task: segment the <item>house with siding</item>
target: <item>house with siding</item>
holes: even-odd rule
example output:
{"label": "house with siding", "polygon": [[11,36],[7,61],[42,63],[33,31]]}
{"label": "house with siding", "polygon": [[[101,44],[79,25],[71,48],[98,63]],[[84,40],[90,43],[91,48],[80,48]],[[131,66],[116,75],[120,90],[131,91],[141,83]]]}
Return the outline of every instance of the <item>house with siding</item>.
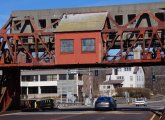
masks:
{"label": "house with siding", "polygon": [[99,86],[100,90],[100,93],[103,94],[110,95],[114,95],[115,93],[115,88],[122,87],[140,88],[144,88],[145,86],[145,79],[144,72],[142,67],[122,67],[120,68],[112,68],[110,73],[106,75],[106,80]]}

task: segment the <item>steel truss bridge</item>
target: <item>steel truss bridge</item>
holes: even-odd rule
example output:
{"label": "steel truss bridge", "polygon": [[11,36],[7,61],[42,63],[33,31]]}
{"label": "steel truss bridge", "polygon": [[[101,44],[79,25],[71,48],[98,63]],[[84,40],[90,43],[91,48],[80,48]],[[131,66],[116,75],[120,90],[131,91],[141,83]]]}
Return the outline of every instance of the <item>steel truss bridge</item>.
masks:
{"label": "steel truss bridge", "polygon": [[[10,106],[13,100],[17,104],[19,103],[20,89],[19,85],[20,75],[20,69],[45,68],[76,68],[80,66],[83,67],[109,67],[113,66],[117,67],[122,66],[132,66],[139,65],[143,66],[152,65],[165,65],[165,13],[164,16],[164,20],[161,20],[152,13],[148,11],[144,11],[133,18],[127,23],[123,25],[119,25],[117,21],[115,21],[109,13],[107,18],[109,22],[113,23],[115,25],[111,28],[102,30],[101,33],[102,35],[106,35],[106,39],[102,39],[102,46],[103,56],[101,56],[101,63],[73,64],[63,64],[65,65],[56,64],[56,52],[55,40],[56,32],[48,32],[51,27],[59,23],[61,19],[58,19],[51,24],[45,28],[39,29],[34,20],[34,16],[25,16],[23,20],[13,24],[13,20],[17,16],[11,16],[4,26],[0,30],[0,67],[3,71],[1,83],[1,97],[0,95],[1,110],[4,111]],[[33,32],[29,33],[23,32],[27,24],[31,26]],[[19,26],[20,24],[24,24],[19,33],[13,32],[14,28]],[[148,23],[143,27],[139,25],[143,23],[144,18]],[[34,41],[30,43],[25,42],[29,37]],[[51,42],[46,42],[45,37],[51,38]],[[135,54],[137,54],[138,58],[134,58]]]}

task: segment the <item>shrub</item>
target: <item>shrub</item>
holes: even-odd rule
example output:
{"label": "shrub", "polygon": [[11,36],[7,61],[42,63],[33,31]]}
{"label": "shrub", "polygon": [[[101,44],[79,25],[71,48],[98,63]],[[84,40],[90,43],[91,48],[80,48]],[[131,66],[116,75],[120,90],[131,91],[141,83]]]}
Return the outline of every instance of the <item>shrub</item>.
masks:
{"label": "shrub", "polygon": [[150,89],[146,88],[117,88],[116,90],[117,96],[122,96],[120,97],[124,96],[124,93],[127,92],[128,92],[130,97],[136,98],[139,97],[143,97],[150,98]]}

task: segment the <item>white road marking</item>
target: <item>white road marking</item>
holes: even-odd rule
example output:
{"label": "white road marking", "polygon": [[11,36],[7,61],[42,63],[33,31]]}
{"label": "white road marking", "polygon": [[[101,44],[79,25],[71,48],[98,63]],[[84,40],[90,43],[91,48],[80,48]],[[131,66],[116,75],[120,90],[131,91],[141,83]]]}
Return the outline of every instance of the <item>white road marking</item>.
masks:
{"label": "white road marking", "polygon": [[153,115],[150,119],[150,120],[154,120],[154,119],[156,115],[154,113]]}

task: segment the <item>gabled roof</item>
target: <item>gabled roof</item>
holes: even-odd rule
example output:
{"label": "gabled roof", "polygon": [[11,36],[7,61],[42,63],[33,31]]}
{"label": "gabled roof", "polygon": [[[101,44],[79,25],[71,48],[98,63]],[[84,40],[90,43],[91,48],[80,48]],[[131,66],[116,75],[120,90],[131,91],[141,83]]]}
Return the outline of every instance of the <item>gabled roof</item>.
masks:
{"label": "gabled roof", "polygon": [[105,22],[108,14],[108,12],[100,12],[98,13],[90,13],[74,14],[64,14],[59,24],[59,25],[55,31],[56,32],[70,32],[87,31],[101,31],[104,27]]}

